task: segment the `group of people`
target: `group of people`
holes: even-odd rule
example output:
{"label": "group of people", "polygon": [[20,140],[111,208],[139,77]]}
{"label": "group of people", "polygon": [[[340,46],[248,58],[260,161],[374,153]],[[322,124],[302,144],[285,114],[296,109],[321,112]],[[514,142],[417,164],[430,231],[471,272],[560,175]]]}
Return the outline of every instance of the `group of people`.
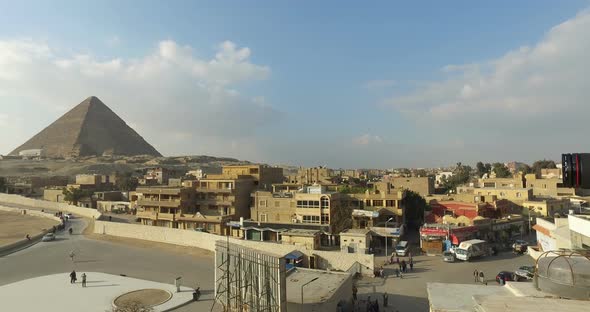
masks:
{"label": "group of people", "polygon": [[[71,284],[75,284],[77,281],[77,274],[75,270],[73,270],[70,274],[70,282]],[[84,272],[81,276],[82,278],[82,287],[86,287],[87,280],[87,276]]]}
{"label": "group of people", "polygon": [[478,271],[476,268],[473,273],[474,278],[474,282],[478,283],[477,282],[487,285],[487,283],[485,280],[484,272],[482,271]]}

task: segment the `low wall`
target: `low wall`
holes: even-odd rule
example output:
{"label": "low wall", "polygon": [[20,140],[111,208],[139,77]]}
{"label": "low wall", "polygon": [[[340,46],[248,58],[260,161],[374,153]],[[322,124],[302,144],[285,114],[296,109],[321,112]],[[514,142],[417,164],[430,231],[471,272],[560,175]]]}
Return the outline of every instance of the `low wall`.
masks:
{"label": "low wall", "polygon": [[263,242],[242,240],[234,238],[229,238],[208,233],[170,228],[132,224],[108,222],[106,221],[96,221],[94,227],[94,233],[145,240],[150,241],[200,248],[214,252],[216,241],[221,240],[228,240],[232,243],[246,247],[282,256],[286,255],[294,250],[298,250],[304,253],[307,257],[306,262],[309,263],[309,257],[313,255],[316,259],[316,268],[321,269],[327,269],[341,271],[348,271],[352,268],[357,272],[369,276],[373,276],[374,266],[374,256],[363,254],[352,254],[330,251],[310,250],[291,245]]}
{"label": "low wall", "polygon": [[[44,235],[50,232],[50,229],[49,229],[30,237],[32,238],[29,240],[25,238],[10,244],[2,246],[0,246],[0,257],[10,254],[30,246],[39,242]],[[0,211],[15,212],[21,214],[23,210],[26,210],[26,214],[31,216],[42,217],[54,220],[61,223],[61,220],[53,215],[48,213],[44,213],[39,211],[0,206]]]}
{"label": "low wall", "polygon": [[11,194],[6,194],[0,193],[0,204],[3,203],[11,204],[20,205],[33,208],[67,212],[72,213],[75,215],[80,216],[86,217],[92,219],[97,219],[101,217],[101,213],[94,209],[81,207],[76,206],[65,203],[60,203],[33,199]]}

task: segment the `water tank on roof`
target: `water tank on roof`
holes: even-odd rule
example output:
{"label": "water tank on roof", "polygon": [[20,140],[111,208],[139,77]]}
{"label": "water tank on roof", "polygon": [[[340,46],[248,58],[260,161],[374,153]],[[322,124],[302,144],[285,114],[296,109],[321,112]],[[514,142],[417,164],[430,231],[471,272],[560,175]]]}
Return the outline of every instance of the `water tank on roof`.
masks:
{"label": "water tank on roof", "polygon": [[553,252],[544,252],[538,259],[536,264],[535,285],[537,289],[542,291],[559,297],[571,299],[586,300],[590,300],[590,256],[573,251]]}

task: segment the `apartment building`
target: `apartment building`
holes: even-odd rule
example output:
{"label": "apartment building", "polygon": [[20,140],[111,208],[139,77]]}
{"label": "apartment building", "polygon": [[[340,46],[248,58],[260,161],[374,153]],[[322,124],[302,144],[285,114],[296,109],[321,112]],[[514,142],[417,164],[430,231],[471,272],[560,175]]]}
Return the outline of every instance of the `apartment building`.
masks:
{"label": "apartment building", "polygon": [[468,186],[457,187],[457,194],[453,195],[459,200],[469,201],[469,199],[478,199],[488,201],[495,199],[498,200],[503,199],[509,201],[511,204],[510,210],[515,213],[520,213],[524,202],[533,198],[533,190],[529,188],[509,187],[483,187],[479,188]]}
{"label": "apartment building", "polygon": [[478,179],[477,186],[481,188],[521,188],[525,187],[525,181],[523,176],[521,173],[517,173],[511,178],[482,178]]}
{"label": "apartment building", "polygon": [[207,178],[215,178],[236,179],[241,176],[250,176],[253,178],[256,189],[266,190],[270,190],[275,183],[283,183],[285,178],[283,172],[283,168],[277,167],[272,167],[265,165],[231,165],[227,166],[223,166],[221,175],[208,175]]}
{"label": "apartment building", "polygon": [[386,221],[393,218],[390,225],[394,223],[401,224],[405,223],[405,211],[403,203],[406,193],[405,189],[396,189],[390,182],[378,182],[371,185],[371,188],[362,193],[350,194],[344,194],[341,200],[342,206],[353,211],[352,219],[353,223],[353,228],[358,229],[362,229],[377,226],[384,226]]}
{"label": "apartment building", "polygon": [[410,190],[419,194],[424,197],[429,195],[434,194],[435,186],[435,181],[434,177],[392,177],[391,182],[395,188],[399,189],[400,188]]}
{"label": "apartment building", "polygon": [[305,168],[299,168],[296,175],[288,176],[287,180],[289,183],[293,183],[306,185],[331,183],[331,179],[335,176],[333,170],[325,167],[319,166],[321,167]]}
{"label": "apartment building", "polygon": [[140,220],[141,224],[146,225],[167,227],[174,228],[179,228],[180,220],[184,214],[192,214],[196,213],[195,204],[196,193],[194,189],[188,188],[161,186],[154,186],[152,187],[138,187],[136,191],[138,198],[137,203],[138,207],[137,216]]}
{"label": "apartment building", "polygon": [[572,188],[566,188],[561,186],[563,182],[561,178],[556,177],[548,178],[539,178],[534,174],[526,174],[526,187],[533,189],[533,196],[548,197],[576,196],[576,189]]}
{"label": "apartment building", "polygon": [[570,208],[570,201],[567,199],[534,199],[523,202],[523,214],[528,215],[539,217],[552,217],[556,214],[563,215],[567,215]]}

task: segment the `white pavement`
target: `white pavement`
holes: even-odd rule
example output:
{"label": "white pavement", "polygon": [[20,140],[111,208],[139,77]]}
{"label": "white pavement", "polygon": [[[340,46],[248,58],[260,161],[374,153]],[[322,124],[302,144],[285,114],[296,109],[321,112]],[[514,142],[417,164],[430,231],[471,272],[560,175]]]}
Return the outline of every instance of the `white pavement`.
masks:
{"label": "white pavement", "polygon": [[[181,287],[181,292],[177,293],[174,285],[166,284],[109,274],[94,272],[77,272],[78,280],[77,284],[70,284],[69,271],[64,273],[49,275],[30,279],[6,285],[0,287],[0,292],[2,299],[2,311],[46,311],[77,312],[81,311],[92,312],[103,312],[112,310],[112,303],[115,298],[131,291],[143,289],[160,289],[168,291],[172,294],[172,298],[161,305],[154,307],[155,311],[167,311],[192,301],[192,295],[193,289],[186,287]],[[81,283],[81,273],[87,273],[87,288],[82,288]]]}

